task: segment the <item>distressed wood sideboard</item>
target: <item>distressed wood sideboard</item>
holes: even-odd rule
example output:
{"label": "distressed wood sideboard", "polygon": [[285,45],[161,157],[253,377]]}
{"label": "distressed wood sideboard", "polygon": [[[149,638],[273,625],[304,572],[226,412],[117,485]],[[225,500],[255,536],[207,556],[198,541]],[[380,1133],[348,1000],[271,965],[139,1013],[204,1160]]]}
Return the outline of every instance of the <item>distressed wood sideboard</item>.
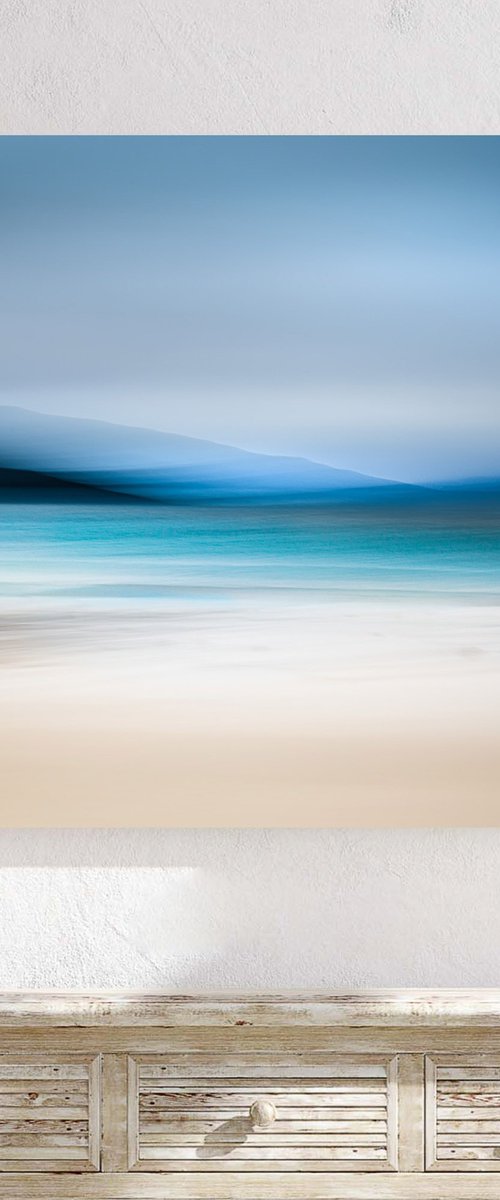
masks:
{"label": "distressed wood sideboard", "polygon": [[378,992],[348,995],[192,996],[12,993],[0,995],[0,1197],[14,1200],[274,1200],[500,1200],[500,990],[464,992]]}

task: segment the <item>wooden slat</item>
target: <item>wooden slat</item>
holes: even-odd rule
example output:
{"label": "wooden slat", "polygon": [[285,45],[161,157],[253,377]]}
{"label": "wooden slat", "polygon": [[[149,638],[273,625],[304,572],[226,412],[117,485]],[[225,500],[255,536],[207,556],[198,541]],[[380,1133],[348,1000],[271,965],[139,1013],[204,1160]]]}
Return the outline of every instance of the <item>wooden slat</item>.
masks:
{"label": "wooden slat", "polygon": [[[320,1111],[334,1115],[340,1110],[355,1110],[361,1113],[368,1112],[372,1114],[383,1114],[386,1109],[386,1096],[375,1097],[371,1094],[369,1098],[363,1093],[358,1095],[343,1093],[337,1097],[332,1094],[329,1107],[321,1110],[314,1109],[316,1113]],[[213,1111],[228,1111],[236,1116],[247,1113],[255,1097],[249,1092],[248,1103],[239,1109],[219,1110],[215,1105]],[[203,1110],[176,1110],[174,1111],[202,1112]]]}
{"label": "wooden slat", "polygon": [[[86,1080],[88,1076],[88,1064],[84,1062],[78,1063],[62,1063],[56,1064],[42,1063],[29,1057],[24,1062],[17,1061],[5,1062],[2,1056],[0,1063],[0,1090],[3,1090],[3,1081],[20,1081],[19,1087],[21,1091],[25,1082],[33,1081],[33,1091],[39,1082],[50,1080]],[[28,1086],[25,1090],[31,1090]]]}
{"label": "wooden slat", "polygon": [[[66,1148],[75,1146],[88,1148],[88,1134],[81,1135],[74,1133],[69,1134],[15,1133],[5,1135],[0,1132],[0,1147],[9,1148],[21,1148],[29,1150],[35,1147],[50,1147],[54,1149],[61,1147]],[[8,1153],[5,1157],[9,1157]],[[23,1157],[22,1153],[19,1157]]]}
{"label": "wooden slat", "polygon": [[27,1120],[39,1123],[58,1120],[69,1121],[88,1120],[88,1105],[77,1108],[69,1106],[60,1108],[54,1107],[38,1107],[30,1106],[24,1107],[8,1106],[0,1108],[0,1122],[10,1121],[8,1122]]}
{"label": "wooden slat", "polygon": [[[457,1080],[452,1081],[442,1080],[438,1072],[437,1081],[437,1091],[438,1099],[442,1097],[448,1103],[447,1097],[456,1093],[486,1094],[492,1094],[500,1098],[500,1085],[493,1080],[470,1080],[464,1077],[461,1079],[462,1086],[460,1087]],[[471,1085],[469,1089],[468,1085],[469,1081]]]}
{"label": "wooden slat", "polygon": [[437,1071],[438,1085],[442,1086],[445,1082],[457,1080],[465,1081],[470,1080],[500,1081],[500,1066],[492,1066],[491,1063],[484,1065],[479,1065],[476,1063],[472,1066],[462,1065],[458,1067],[442,1066],[438,1066]]}
{"label": "wooden slat", "polygon": [[500,1169],[500,1148],[498,1145],[494,1147],[481,1145],[476,1147],[464,1147],[456,1148],[448,1146],[438,1147],[437,1158],[440,1160],[447,1159],[452,1160],[458,1157],[461,1161],[478,1160],[496,1160]]}
{"label": "wooden slat", "polygon": [[[148,1084],[160,1079],[219,1078],[259,1078],[280,1079],[327,1078],[331,1081],[343,1078],[337,1071],[337,1064],[332,1061],[332,1056],[326,1052],[305,1053],[298,1055],[271,1054],[267,1052],[233,1055],[210,1054],[199,1052],[171,1055],[161,1062],[139,1060],[139,1079]],[[372,1077],[368,1064],[365,1068],[352,1063],[346,1075],[359,1077],[361,1082],[368,1086],[372,1079],[385,1080],[386,1071],[378,1066]]]}
{"label": "wooden slat", "polygon": [[63,1103],[77,1103],[83,1100],[87,1101],[88,1091],[88,1083],[87,1079],[81,1082],[70,1082],[58,1079],[29,1081],[25,1088],[20,1080],[4,1078],[0,1082],[0,1107],[9,1104],[52,1104],[59,1105]]}
{"label": "wooden slat", "polygon": [[[307,1114],[304,1120],[282,1120],[279,1116],[272,1128],[278,1133],[318,1133],[323,1134],[350,1131],[354,1133],[387,1133],[387,1124],[386,1120],[365,1121],[356,1119],[337,1121],[308,1119]],[[221,1114],[215,1120],[193,1119],[186,1117],[171,1117],[163,1113],[147,1115],[147,1119],[140,1119],[140,1132],[155,1132],[170,1131],[182,1133],[195,1133],[200,1135],[219,1130],[221,1123],[226,1124],[226,1119]],[[247,1118],[238,1117],[234,1118],[230,1117],[229,1120],[237,1123],[236,1128],[241,1127]],[[250,1121],[247,1127],[250,1131]]]}
{"label": "wooden slat", "polygon": [[33,1186],[37,1185],[45,1172],[51,1180],[56,1177],[58,1173],[67,1178],[71,1178],[71,1173],[76,1172],[90,1178],[92,1169],[89,1164],[86,1151],[83,1158],[75,1157],[81,1153],[78,1149],[71,1158],[42,1158],[38,1156],[34,1159],[24,1157],[20,1160],[0,1158],[0,1175],[12,1179],[14,1175],[30,1173]]}
{"label": "wooden slat", "polygon": [[[151,1083],[140,1080],[140,1101],[141,1107],[180,1109],[194,1111],[198,1108],[204,1110],[211,1107],[230,1108],[247,1107],[253,1100],[270,1096],[275,1104],[281,1107],[300,1107],[305,1106],[330,1107],[332,1103],[331,1096],[338,1096],[333,1083],[320,1088],[312,1086],[305,1087],[306,1081],[302,1080],[303,1091],[292,1090],[287,1086],[280,1087],[274,1079],[259,1079],[255,1081],[237,1081],[241,1086],[230,1089],[214,1088],[211,1081],[201,1082],[198,1090],[191,1089],[189,1085],[177,1080],[173,1082],[156,1080]],[[381,1093],[385,1096],[385,1087]]]}
{"label": "wooden slat", "polygon": [[438,1138],[438,1148],[442,1148],[446,1146],[453,1146],[458,1148],[461,1146],[497,1146],[500,1158],[500,1140],[497,1132],[489,1133],[482,1131],[479,1133],[475,1132],[470,1134],[459,1132],[454,1134],[450,1133],[441,1134]]}
{"label": "wooden slat", "polygon": [[370,1107],[356,1107],[354,1113],[351,1107],[339,1105],[318,1107],[316,1096],[313,1104],[302,1107],[287,1106],[280,1097],[276,1097],[269,1089],[259,1094],[253,1092],[239,1106],[221,1107],[214,1101],[206,1106],[200,1105],[192,1107],[186,1102],[179,1105],[161,1102],[162,1097],[153,1105],[141,1093],[139,1109],[142,1119],[173,1120],[208,1120],[242,1118],[248,1113],[250,1100],[261,1098],[270,1098],[276,1106],[280,1119],[293,1120],[309,1119],[316,1120],[340,1120],[344,1119],[385,1120],[385,1105]]}
{"label": "wooden slat", "polygon": [[64,1146],[58,1147],[56,1156],[53,1150],[43,1146],[38,1146],[28,1147],[23,1145],[20,1147],[6,1146],[0,1146],[0,1158],[4,1160],[22,1160],[34,1159],[42,1161],[54,1159],[58,1161],[64,1160],[83,1161],[88,1160],[88,1151],[86,1147],[82,1148],[70,1147]]}
{"label": "wooden slat", "polygon": [[[230,1154],[232,1160],[250,1160],[254,1163],[275,1160],[325,1160],[354,1159],[359,1160],[386,1159],[386,1148],[380,1149],[372,1146],[359,1148],[350,1146],[334,1147],[323,1147],[304,1145],[296,1148],[287,1146],[286,1153],[280,1146],[269,1146],[261,1147],[257,1156],[253,1147],[244,1145],[238,1146],[228,1143],[225,1148],[226,1154]],[[171,1147],[167,1157],[162,1146],[141,1146],[140,1160],[163,1159],[167,1158],[172,1161],[193,1160],[200,1162],[199,1147],[183,1146]],[[206,1161],[213,1161],[216,1156],[223,1156],[224,1146],[217,1144],[205,1148],[208,1152]],[[217,1155],[211,1152],[217,1150]]]}
{"label": "wooden slat", "polygon": [[462,1133],[465,1135],[476,1135],[476,1141],[478,1134],[496,1133],[500,1135],[500,1120],[495,1120],[491,1121],[486,1119],[484,1120],[475,1120],[463,1121],[459,1120],[449,1121],[438,1121],[438,1135],[443,1136],[452,1133]]}
{"label": "wooden slat", "polygon": [[481,1053],[470,1053],[460,1052],[459,1057],[455,1054],[443,1053],[433,1053],[432,1057],[435,1063],[438,1072],[446,1068],[473,1068],[485,1066],[488,1067],[500,1067],[500,1054],[495,1052],[491,1048]]}
{"label": "wooden slat", "polygon": [[341,1056],[326,1050],[309,1053],[304,1049],[300,1052],[283,1054],[265,1048],[247,1053],[224,1053],[219,1050],[208,1052],[194,1049],[181,1053],[158,1056],[136,1055],[141,1083],[172,1076],[178,1081],[192,1076],[191,1068],[185,1073],[182,1068],[196,1066],[199,1078],[213,1077],[217,1087],[217,1078],[227,1078],[227,1068],[234,1065],[239,1068],[239,1076],[243,1082],[247,1076],[248,1068],[256,1066],[261,1075],[279,1078],[282,1072],[296,1068],[298,1083],[302,1085],[305,1076],[315,1077],[315,1067],[326,1068],[327,1077],[338,1082],[356,1080],[372,1082],[380,1087],[385,1084],[390,1057],[385,1060],[381,1056],[365,1054],[343,1060]]}
{"label": "wooden slat", "polygon": [[[345,1146],[356,1147],[373,1146],[386,1149],[386,1134],[360,1134],[355,1137],[351,1134],[305,1134],[282,1134],[273,1131],[271,1135],[250,1133],[245,1136],[244,1143],[246,1147],[291,1146],[324,1146],[328,1147]],[[214,1158],[217,1146],[227,1147],[228,1145],[235,1146],[239,1144],[236,1138],[232,1141],[229,1135],[212,1136],[209,1142],[205,1142],[202,1138],[187,1134],[168,1134],[148,1131],[140,1136],[141,1149],[145,1146],[190,1146],[209,1151]]]}
{"label": "wooden slat", "polygon": [[[331,1091],[328,1097],[329,1101],[328,1108],[331,1111],[338,1108],[345,1108],[360,1107],[364,1109],[380,1110],[385,1109],[387,1100],[386,1093],[373,1093],[360,1091],[353,1093],[342,1092],[336,1093]],[[255,1099],[259,1097],[259,1093],[249,1088],[245,1102],[240,1108],[246,1112]],[[270,1096],[275,1099],[269,1089],[264,1090],[259,1089],[261,1095]],[[281,1104],[281,1100],[277,1097],[276,1104]],[[188,1107],[187,1111],[195,1111]],[[217,1108],[217,1104],[212,1107]]]}
{"label": "wooden slat", "polygon": [[[305,1175],[311,1173],[333,1173],[337,1171],[358,1173],[363,1172],[369,1173],[379,1171],[388,1174],[391,1170],[385,1158],[367,1158],[355,1156],[352,1160],[345,1157],[325,1160],[296,1158],[292,1160],[284,1157],[275,1160],[233,1159],[231,1155],[228,1159],[221,1158],[211,1159],[169,1160],[163,1159],[156,1161],[152,1159],[138,1161],[132,1172],[150,1172],[156,1170],[168,1177],[168,1183],[175,1174],[182,1173],[196,1177],[196,1181],[192,1183],[193,1195],[197,1195],[197,1179],[207,1173],[224,1174],[228,1173],[233,1180],[236,1172],[251,1173],[260,1180],[264,1172],[278,1172]],[[170,1200],[170,1189],[167,1194]]]}
{"label": "wooden slat", "polygon": [[456,1120],[464,1121],[471,1120],[476,1121],[481,1120],[500,1119],[500,1104],[498,1108],[493,1108],[484,1106],[482,1107],[461,1108],[463,1107],[452,1108],[441,1106],[439,1110],[439,1121]]}
{"label": "wooden slat", "polygon": [[9,1134],[26,1133],[26,1134],[49,1135],[53,1133],[61,1134],[65,1132],[70,1133],[88,1134],[88,1120],[67,1120],[65,1116],[60,1120],[33,1120],[31,1114],[26,1120],[6,1121],[0,1121],[0,1136],[3,1137]]}
{"label": "wooden slat", "polygon": [[490,1107],[498,1108],[500,1105],[500,1092],[461,1092],[447,1093],[445,1097],[441,1092],[437,1092],[437,1099],[438,1109],[452,1107],[456,1108],[465,1107],[481,1107],[485,1108]]}

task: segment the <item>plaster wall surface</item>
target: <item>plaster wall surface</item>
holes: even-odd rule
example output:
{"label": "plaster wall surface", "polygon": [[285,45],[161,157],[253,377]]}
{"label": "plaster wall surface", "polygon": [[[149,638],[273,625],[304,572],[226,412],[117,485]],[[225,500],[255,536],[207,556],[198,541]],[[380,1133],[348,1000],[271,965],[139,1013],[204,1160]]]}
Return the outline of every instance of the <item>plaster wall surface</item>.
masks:
{"label": "plaster wall surface", "polygon": [[[500,829],[339,831],[315,830],[0,831],[0,988],[240,989],[496,986],[500,977]],[[232,0],[4,0],[0,14],[0,133],[375,134],[500,133],[500,4],[493,0]]]}
{"label": "plaster wall surface", "polygon": [[353,990],[374,987],[498,986],[500,973],[500,829],[410,830],[42,830],[0,831],[0,989],[47,988],[170,990],[316,988]]}
{"label": "plaster wall surface", "polygon": [[500,130],[500,5],[494,0],[112,0],[3,0],[0,15],[0,132],[70,134],[101,133],[244,134],[358,133],[377,134],[494,133]]}

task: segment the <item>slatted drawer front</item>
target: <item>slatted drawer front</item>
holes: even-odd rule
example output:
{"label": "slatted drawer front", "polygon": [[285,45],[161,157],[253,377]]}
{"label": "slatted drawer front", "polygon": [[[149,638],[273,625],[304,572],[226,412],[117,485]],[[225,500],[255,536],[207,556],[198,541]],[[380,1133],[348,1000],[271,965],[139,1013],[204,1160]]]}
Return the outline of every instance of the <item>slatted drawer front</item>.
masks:
{"label": "slatted drawer front", "polygon": [[29,1171],[93,1171],[99,1168],[100,1118],[99,1114],[100,1066],[98,1058],[78,1055],[10,1055],[0,1054],[0,1171],[24,1172]]}
{"label": "slatted drawer front", "polygon": [[426,1058],[426,1164],[428,1170],[452,1171],[500,1171],[500,1055],[488,1054],[458,1055],[433,1055]]}
{"label": "slatted drawer front", "polygon": [[341,1059],[329,1053],[273,1054],[258,1052],[240,1055],[189,1052],[175,1056],[141,1056],[129,1060],[129,1161],[131,1169],[171,1171],[386,1171],[396,1168],[397,1092],[397,1060],[367,1055]]}

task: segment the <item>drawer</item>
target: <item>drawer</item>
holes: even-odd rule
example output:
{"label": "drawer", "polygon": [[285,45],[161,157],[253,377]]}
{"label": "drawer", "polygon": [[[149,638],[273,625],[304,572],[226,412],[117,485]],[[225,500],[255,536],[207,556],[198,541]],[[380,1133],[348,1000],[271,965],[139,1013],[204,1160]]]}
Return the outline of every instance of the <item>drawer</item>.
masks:
{"label": "drawer", "polygon": [[450,1172],[500,1171],[500,1054],[446,1055],[426,1056],[426,1170]]}
{"label": "drawer", "polygon": [[257,1052],[237,1055],[189,1052],[173,1056],[143,1055],[129,1059],[129,1169],[170,1172],[189,1171],[387,1171],[397,1169],[397,1059],[374,1055],[343,1057],[326,1052],[287,1054]]}
{"label": "drawer", "polygon": [[25,1172],[77,1172],[98,1170],[100,1157],[100,1060],[95,1055],[0,1054],[0,1171]]}

